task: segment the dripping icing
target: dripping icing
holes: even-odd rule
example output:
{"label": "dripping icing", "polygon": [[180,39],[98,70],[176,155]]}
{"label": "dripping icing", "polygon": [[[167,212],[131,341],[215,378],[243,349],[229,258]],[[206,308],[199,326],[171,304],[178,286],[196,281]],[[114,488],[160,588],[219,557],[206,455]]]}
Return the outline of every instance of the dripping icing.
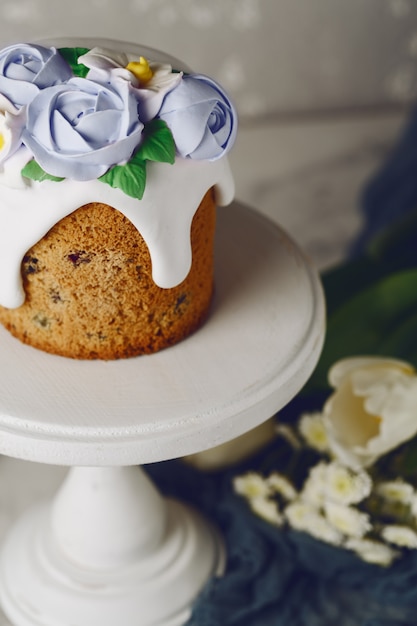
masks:
{"label": "dripping icing", "polygon": [[217,205],[227,205],[233,200],[234,185],[227,157],[214,161],[195,161],[177,158],[175,164],[153,163],[149,164],[147,183],[143,198],[139,201],[97,180],[85,181],[64,180],[58,184],[52,181],[32,182],[28,188],[14,189],[2,186],[0,200],[0,305],[10,308],[16,308],[22,305],[25,298],[21,275],[21,262],[27,251],[38,241],[60,220],[85,204],[99,202],[112,206],[130,220],[145,240],[151,256],[153,280],[161,288],[170,288],[180,283],[187,275],[191,266],[191,248],[190,233],[192,219],[206,191],[211,187],[215,187]]}

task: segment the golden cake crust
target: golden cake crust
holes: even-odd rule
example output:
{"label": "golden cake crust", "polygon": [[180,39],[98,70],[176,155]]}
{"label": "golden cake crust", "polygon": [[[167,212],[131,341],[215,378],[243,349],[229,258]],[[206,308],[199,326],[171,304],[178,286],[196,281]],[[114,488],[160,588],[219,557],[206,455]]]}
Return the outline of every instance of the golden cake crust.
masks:
{"label": "golden cake crust", "polygon": [[23,284],[26,296],[24,304],[15,310],[0,306],[0,322],[18,339],[44,351],[78,359],[114,359],[152,353],[179,342],[199,327],[207,315],[213,291],[213,246],[216,210],[213,190],[209,190],[204,197],[194,217],[191,232],[191,241],[193,257],[192,268],[184,281],[174,288],[162,289],[152,281],[150,254],[142,236],[126,217],[108,205],[97,203],[85,205],[61,220],[38,242],[26,254],[22,264]]}

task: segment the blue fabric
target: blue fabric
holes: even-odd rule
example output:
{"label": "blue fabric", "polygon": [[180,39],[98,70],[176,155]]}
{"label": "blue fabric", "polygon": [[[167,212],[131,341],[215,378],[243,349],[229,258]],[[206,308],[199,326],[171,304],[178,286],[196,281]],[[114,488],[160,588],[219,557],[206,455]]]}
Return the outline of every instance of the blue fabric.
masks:
{"label": "blue fabric", "polygon": [[410,119],[396,145],[383,166],[364,188],[361,200],[362,211],[365,221],[361,234],[352,246],[352,255],[362,254],[375,235],[388,228],[395,222],[404,218],[411,212],[417,210],[417,108]]}
{"label": "blue fabric", "polygon": [[[197,600],[190,620],[186,626],[335,626],[409,626],[417,623],[417,553],[411,552],[389,568],[367,564],[354,554],[320,542],[306,534],[277,529],[253,515],[242,500],[233,493],[231,483],[233,475],[246,470],[244,466],[217,475],[206,475],[176,461],[147,466],[147,470],[162,492],[195,506],[220,527],[225,540],[227,553],[227,568],[224,577],[209,581]],[[252,469],[262,462],[262,458],[250,460]]]}

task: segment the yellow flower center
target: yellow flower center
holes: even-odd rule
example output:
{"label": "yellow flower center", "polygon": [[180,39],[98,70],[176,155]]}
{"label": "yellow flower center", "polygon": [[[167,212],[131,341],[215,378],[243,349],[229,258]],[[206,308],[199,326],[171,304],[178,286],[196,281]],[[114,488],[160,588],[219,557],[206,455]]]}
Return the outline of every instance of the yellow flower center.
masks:
{"label": "yellow flower center", "polygon": [[4,135],[0,133],[0,151],[2,150],[5,144],[5,142]]}
{"label": "yellow flower center", "polygon": [[126,68],[128,70],[138,79],[141,84],[145,84],[149,82],[153,76],[153,73],[150,67],[149,63],[146,58],[141,56],[138,62],[129,62]]}

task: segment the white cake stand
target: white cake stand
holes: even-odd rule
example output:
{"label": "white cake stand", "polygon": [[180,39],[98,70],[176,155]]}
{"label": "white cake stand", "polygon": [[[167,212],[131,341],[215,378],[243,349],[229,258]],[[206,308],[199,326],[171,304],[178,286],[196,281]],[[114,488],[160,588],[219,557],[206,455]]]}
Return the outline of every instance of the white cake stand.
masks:
{"label": "white cake stand", "polygon": [[20,343],[0,330],[0,453],[21,459],[72,467],[56,498],[29,510],[14,526],[5,541],[0,562],[0,599],[4,610],[15,626],[172,626],[184,624],[190,614],[190,606],[207,580],[223,569],[222,544],[215,529],[197,513],[175,501],[164,499],[137,465],[179,457],[214,447],[255,427],[285,405],[303,387],[318,359],[323,342],[325,317],[322,290],[316,273],[292,241],[279,228],[253,211],[235,204],[219,212],[216,258],[216,293],[210,317],[204,327],[180,344],[155,355],[114,362],[79,362],[43,353]]}

